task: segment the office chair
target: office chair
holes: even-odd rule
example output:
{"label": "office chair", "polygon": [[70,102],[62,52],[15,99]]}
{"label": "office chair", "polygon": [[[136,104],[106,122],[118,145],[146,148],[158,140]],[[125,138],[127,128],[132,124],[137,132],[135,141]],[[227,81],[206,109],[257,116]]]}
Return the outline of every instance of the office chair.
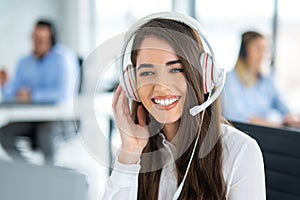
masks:
{"label": "office chair", "polygon": [[270,200],[300,200],[300,134],[300,130],[279,129],[237,122],[231,122],[234,126],[252,137],[257,141],[262,151],[264,159],[266,179],[267,199]]}
{"label": "office chair", "polygon": [[78,94],[81,94],[82,93],[83,77],[83,58],[80,56],[78,56],[79,70],[79,83],[78,90]]}

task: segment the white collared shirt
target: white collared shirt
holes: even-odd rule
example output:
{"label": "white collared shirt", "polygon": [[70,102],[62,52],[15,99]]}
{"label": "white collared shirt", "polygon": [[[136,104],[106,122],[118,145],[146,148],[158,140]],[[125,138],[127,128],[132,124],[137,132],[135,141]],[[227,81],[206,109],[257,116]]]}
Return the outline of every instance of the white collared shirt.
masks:
{"label": "white collared shirt", "polygon": [[[226,125],[222,125],[221,133],[222,131],[223,159],[223,173],[227,189],[226,196],[228,200],[254,200],[266,200],[265,182],[265,178],[263,160],[261,151],[256,141],[249,136],[232,127]],[[102,199],[105,200],[116,200],[120,199],[137,200],[138,182],[138,176],[140,168],[140,164],[135,164],[127,165],[120,163],[116,160],[113,172],[106,182],[105,192]],[[161,200],[165,200],[172,199],[177,187],[177,176],[174,162],[167,165],[162,169],[160,180],[158,199]],[[166,148],[164,149],[169,152],[170,161],[174,160],[175,147],[169,142],[163,138],[163,144]]]}

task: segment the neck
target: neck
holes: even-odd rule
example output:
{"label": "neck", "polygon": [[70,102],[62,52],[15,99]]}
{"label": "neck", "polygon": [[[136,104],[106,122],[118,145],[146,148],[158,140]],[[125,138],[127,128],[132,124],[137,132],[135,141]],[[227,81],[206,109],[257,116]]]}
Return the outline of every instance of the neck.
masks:
{"label": "neck", "polygon": [[43,59],[51,50],[50,48],[49,50],[48,50],[44,52],[38,52],[34,50],[33,53],[35,57],[39,60]]}
{"label": "neck", "polygon": [[236,70],[239,78],[242,83],[246,86],[249,87],[254,85],[258,80],[259,76],[259,72],[253,69],[256,69],[252,66],[248,65],[244,62],[245,61],[239,60],[236,66]]}
{"label": "neck", "polygon": [[165,124],[163,128],[163,131],[166,138],[169,142],[173,142],[174,144],[174,141],[172,141],[173,139],[176,135],[179,128],[180,123],[179,119],[178,121],[171,123]]}

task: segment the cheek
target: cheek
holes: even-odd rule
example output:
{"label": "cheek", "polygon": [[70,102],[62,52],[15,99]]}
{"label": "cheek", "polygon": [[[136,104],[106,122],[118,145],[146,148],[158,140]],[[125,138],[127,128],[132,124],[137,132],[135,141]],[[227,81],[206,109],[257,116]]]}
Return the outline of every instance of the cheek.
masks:
{"label": "cheek", "polygon": [[137,86],[137,91],[140,99],[143,104],[145,105],[149,104],[149,101],[151,101],[150,97],[151,89],[152,91],[152,86],[150,85],[139,86],[139,83]]}
{"label": "cheek", "polygon": [[187,90],[187,82],[185,77],[183,76],[181,77],[176,80],[176,85],[178,89],[182,95],[186,96]]}

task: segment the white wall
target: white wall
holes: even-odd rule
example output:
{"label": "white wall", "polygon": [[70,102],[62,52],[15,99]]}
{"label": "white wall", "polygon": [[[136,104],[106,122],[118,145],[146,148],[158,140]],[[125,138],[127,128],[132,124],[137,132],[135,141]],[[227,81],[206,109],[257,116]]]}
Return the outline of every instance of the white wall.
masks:
{"label": "white wall", "polygon": [[56,25],[58,40],[71,47],[79,54],[83,56],[87,55],[87,53],[91,51],[91,47],[92,42],[90,37],[91,31],[90,24],[90,18],[91,0],[11,0],[0,0],[0,68],[4,67],[8,70],[9,75],[13,75],[16,64],[19,58],[31,51],[31,33],[37,19],[42,18],[50,19]]}
{"label": "white wall", "polygon": [[30,51],[31,47],[31,32],[35,22],[39,17],[43,17],[48,18],[55,22],[55,23],[59,21],[60,12],[59,7],[58,0],[25,0],[27,1],[19,0],[0,0],[0,36],[1,40],[0,45],[0,66],[5,66],[9,72],[12,72],[18,59],[25,54]]}
{"label": "white wall", "polygon": [[95,45],[94,42],[93,31],[94,33],[94,22],[93,24],[94,16],[94,9],[93,4],[94,0],[60,0],[61,12],[60,14],[61,18],[60,22],[61,26],[60,28],[61,34],[61,40],[66,44],[75,49],[78,54],[85,57],[91,52]]}

